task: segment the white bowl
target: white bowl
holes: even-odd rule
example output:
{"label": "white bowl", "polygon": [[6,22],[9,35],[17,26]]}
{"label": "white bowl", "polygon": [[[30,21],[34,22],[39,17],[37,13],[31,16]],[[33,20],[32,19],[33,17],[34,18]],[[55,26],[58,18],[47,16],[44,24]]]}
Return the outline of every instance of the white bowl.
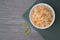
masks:
{"label": "white bowl", "polygon": [[[55,12],[51,6],[45,3],[40,3],[35,5],[34,5],[30,11],[29,16],[30,21],[33,26],[39,29],[45,29],[51,27],[52,23],[53,24],[55,20]],[[37,26],[32,22],[30,17],[32,9],[37,6],[39,5],[43,5],[46,6],[52,10],[53,18],[52,22],[50,23],[51,24],[45,27],[39,27]],[[38,20],[37,19],[37,21],[38,21]]]}

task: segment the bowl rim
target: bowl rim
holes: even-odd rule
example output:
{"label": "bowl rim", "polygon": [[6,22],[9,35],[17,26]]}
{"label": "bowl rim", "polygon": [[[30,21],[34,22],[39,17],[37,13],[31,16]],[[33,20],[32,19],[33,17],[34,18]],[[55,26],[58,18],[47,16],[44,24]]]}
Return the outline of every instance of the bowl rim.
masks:
{"label": "bowl rim", "polygon": [[[55,12],[53,8],[48,4],[44,3],[39,3],[35,5],[31,8],[29,15],[29,19],[32,25],[37,28],[40,29],[46,29],[50,27],[51,27],[55,20]],[[50,8],[51,11],[52,9],[53,19],[51,23],[49,23],[51,24],[45,27],[39,27],[34,24],[33,23],[31,20],[31,16],[30,18],[32,9],[36,7],[37,6],[39,5],[43,5],[46,6]]]}

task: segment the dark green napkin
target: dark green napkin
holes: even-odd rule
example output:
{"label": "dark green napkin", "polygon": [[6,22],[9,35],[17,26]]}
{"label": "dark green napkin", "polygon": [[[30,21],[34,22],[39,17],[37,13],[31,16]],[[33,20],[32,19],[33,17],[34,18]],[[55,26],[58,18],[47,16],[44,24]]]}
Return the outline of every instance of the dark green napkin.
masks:
{"label": "dark green napkin", "polygon": [[[37,32],[43,36],[44,39],[45,37],[45,40],[60,40],[60,0],[37,0],[27,11],[23,14],[23,18],[30,24],[33,29],[37,31]],[[42,29],[38,29],[34,27],[33,27],[29,20],[29,13],[31,8],[36,4],[38,3],[46,3],[50,5],[52,8],[53,6],[53,8],[55,11],[55,16],[56,16],[54,24],[50,27],[51,28],[40,30]]]}

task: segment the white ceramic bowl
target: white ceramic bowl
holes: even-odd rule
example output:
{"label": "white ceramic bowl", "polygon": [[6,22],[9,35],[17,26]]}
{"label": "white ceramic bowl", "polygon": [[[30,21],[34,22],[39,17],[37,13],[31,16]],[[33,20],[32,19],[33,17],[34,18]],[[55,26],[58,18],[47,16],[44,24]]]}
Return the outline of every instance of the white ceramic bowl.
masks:
{"label": "white ceramic bowl", "polygon": [[[30,21],[33,26],[39,29],[45,29],[51,27],[51,26],[54,22],[55,20],[55,12],[51,6],[45,3],[40,3],[35,5],[34,5],[30,11],[29,16]],[[45,27],[39,27],[35,25],[32,21],[30,17],[31,16],[31,12],[34,7],[39,6],[37,5],[42,5],[46,6],[52,10],[53,18],[52,22],[47,26]],[[37,19],[37,21],[38,21],[38,20]]]}

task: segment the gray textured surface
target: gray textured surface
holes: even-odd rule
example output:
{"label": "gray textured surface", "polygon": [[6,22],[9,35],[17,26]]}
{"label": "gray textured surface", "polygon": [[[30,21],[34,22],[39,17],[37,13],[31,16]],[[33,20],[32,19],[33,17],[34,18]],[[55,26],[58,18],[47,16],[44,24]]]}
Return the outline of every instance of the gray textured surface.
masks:
{"label": "gray textured surface", "polygon": [[34,0],[0,0],[0,40],[42,40],[44,39],[40,36],[39,35],[39,34],[32,29],[32,31],[29,36],[25,37],[23,34],[24,29],[23,31],[23,27],[20,26],[21,23],[25,21],[22,19],[22,14],[36,1]]}

